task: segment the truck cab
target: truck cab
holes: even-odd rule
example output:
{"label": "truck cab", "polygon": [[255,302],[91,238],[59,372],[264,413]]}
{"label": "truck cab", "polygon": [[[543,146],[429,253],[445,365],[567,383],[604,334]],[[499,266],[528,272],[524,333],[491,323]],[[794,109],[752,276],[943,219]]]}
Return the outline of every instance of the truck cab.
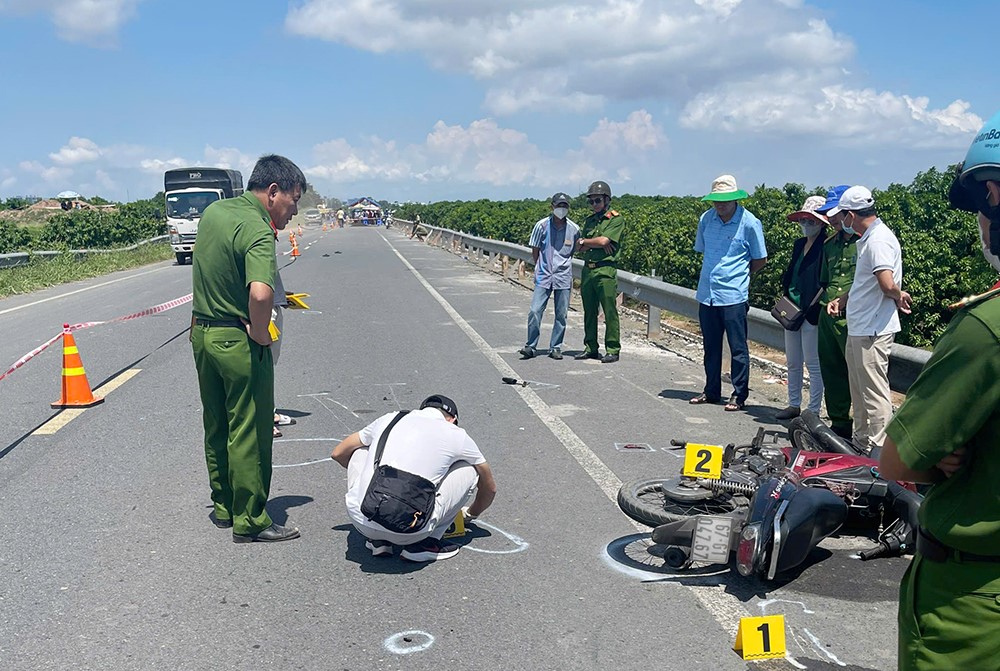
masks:
{"label": "truck cab", "polygon": [[239,171],[219,168],[193,167],[166,171],[164,178],[165,204],[168,231],[172,248],[179,266],[190,261],[194,252],[197,230],[200,219],[206,208],[217,200],[239,196],[244,192],[242,176]]}

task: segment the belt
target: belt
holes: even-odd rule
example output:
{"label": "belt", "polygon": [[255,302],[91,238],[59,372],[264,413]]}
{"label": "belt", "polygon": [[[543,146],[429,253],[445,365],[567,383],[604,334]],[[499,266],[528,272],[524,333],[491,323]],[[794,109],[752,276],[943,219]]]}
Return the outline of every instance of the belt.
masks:
{"label": "belt", "polygon": [[587,261],[585,264],[588,269],[594,269],[604,267],[615,267],[615,262],[609,261],[605,261],[597,262]]}
{"label": "belt", "polygon": [[244,324],[241,320],[237,319],[215,320],[196,318],[194,323],[199,326],[216,327],[227,327],[244,328]]}
{"label": "belt", "polygon": [[916,540],[916,551],[925,558],[931,561],[942,563],[952,559],[961,562],[981,562],[1000,563],[1000,555],[982,555],[958,550],[945,545],[921,528],[918,532]]}

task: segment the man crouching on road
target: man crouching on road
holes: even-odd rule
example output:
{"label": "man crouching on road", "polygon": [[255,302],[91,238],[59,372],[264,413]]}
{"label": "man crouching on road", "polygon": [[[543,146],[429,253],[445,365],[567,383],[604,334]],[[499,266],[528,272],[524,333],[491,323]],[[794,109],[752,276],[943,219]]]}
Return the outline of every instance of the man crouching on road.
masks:
{"label": "man crouching on road", "polygon": [[[356,529],[367,538],[366,546],[374,556],[392,555],[394,546],[402,546],[401,556],[411,561],[426,562],[450,558],[459,552],[460,546],[443,541],[442,537],[460,510],[472,499],[472,503],[465,512],[467,521],[475,519],[492,504],[497,490],[492,472],[477,445],[458,424],[458,408],[450,398],[434,394],[423,401],[419,410],[407,413],[387,413],[360,431],[350,435],[334,448],[332,458],[348,470],[347,511]],[[410,511],[404,518],[412,517],[411,524],[393,527],[392,515],[401,508]],[[428,510],[423,514],[420,502],[421,484],[428,497]],[[387,491],[392,495],[378,494]]]}

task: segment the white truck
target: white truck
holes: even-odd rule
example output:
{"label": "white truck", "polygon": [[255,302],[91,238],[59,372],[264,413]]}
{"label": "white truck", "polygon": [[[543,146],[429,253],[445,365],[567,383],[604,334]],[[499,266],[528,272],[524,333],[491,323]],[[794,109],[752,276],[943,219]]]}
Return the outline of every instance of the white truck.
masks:
{"label": "white truck", "polygon": [[217,168],[193,167],[165,171],[164,186],[168,234],[179,266],[189,262],[194,252],[197,229],[202,213],[211,203],[221,199],[235,197],[244,193],[242,174],[236,170]]}

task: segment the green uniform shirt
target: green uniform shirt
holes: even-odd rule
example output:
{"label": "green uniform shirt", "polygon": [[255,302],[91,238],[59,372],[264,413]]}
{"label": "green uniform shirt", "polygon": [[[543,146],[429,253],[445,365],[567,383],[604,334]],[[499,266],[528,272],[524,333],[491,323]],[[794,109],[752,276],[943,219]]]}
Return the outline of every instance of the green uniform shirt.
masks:
{"label": "green uniform shirt", "polygon": [[241,318],[249,320],[249,297],[248,288],[251,282],[262,282],[273,288],[275,284],[276,267],[274,234],[267,211],[250,191],[238,197],[216,201],[206,209],[199,223],[192,270],[193,286],[193,313],[198,318],[219,320]]}
{"label": "green uniform shirt", "polygon": [[827,287],[820,301],[820,305],[825,305],[850,289],[854,278],[857,252],[856,248],[857,236],[838,233],[826,239],[823,249],[823,260],[820,273],[820,284]]}
{"label": "green uniform shirt", "polygon": [[584,251],[583,258],[586,263],[590,262],[595,263],[603,262],[617,264],[624,232],[625,223],[623,217],[614,210],[607,210],[601,214],[593,213],[584,220],[582,228],[581,238],[607,237],[613,244],[611,253],[607,253],[603,248],[590,248]]}
{"label": "green uniform shirt", "polygon": [[929,361],[907,393],[907,398],[885,430],[896,444],[901,461],[912,470],[928,470],[959,447],[966,447],[966,462],[956,474],[932,487],[920,508],[920,524],[942,542],[954,548],[974,553],[1000,556],[1000,390],[1000,299],[994,298],[964,309],[955,316],[939,340]]}

